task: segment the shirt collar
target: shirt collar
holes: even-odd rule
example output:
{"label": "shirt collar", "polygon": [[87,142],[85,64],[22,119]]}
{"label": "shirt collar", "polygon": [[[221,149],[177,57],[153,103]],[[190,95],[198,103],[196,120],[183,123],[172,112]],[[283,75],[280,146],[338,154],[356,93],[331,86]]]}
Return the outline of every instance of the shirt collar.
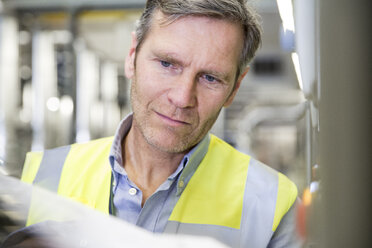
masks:
{"label": "shirt collar", "polygon": [[[177,170],[168,177],[168,180],[174,180],[180,172],[181,174],[178,179],[177,186],[177,195],[181,194],[192,176],[205,155],[207,153],[210,141],[210,136],[206,135],[200,142],[185,155],[178,167]],[[132,125],[133,115],[132,113],[124,118],[120,123],[116,131],[110,153],[109,157],[110,163],[112,169],[114,180],[114,184],[117,184],[118,179],[120,174],[127,176],[127,174],[123,166],[122,151],[122,140],[128,133]]]}
{"label": "shirt collar", "polygon": [[177,187],[177,196],[178,196],[182,193],[185,188],[198,167],[202,160],[205,156],[208,150],[209,145],[210,141],[210,136],[208,133],[199,143],[199,144],[192,149],[188,154],[186,154],[183,160],[186,164],[184,169],[181,174],[178,180]]}
{"label": "shirt collar", "polygon": [[114,180],[114,184],[116,184],[118,180],[119,176],[119,174],[127,175],[127,174],[123,166],[122,153],[122,147],[121,142],[123,138],[127,135],[132,125],[133,114],[129,114],[121,121],[116,131],[109,155],[110,164],[112,169]]}

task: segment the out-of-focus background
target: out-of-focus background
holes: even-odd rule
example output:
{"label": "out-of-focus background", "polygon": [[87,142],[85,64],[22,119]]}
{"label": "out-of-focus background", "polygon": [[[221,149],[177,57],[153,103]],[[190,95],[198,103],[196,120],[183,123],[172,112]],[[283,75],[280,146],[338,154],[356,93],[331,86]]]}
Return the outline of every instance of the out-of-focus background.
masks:
{"label": "out-of-focus background", "polygon": [[[5,165],[7,173],[19,177],[26,152],[32,150],[40,150],[106,136],[113,135],[120,120],[130,112],[129,93],[130,83],[124,76],[124,62],[130,45],[131,33],[146,1],[82,1],[4,0],[3,5],[3,13],[1,17],[1,128],[2,146],[1,155],[6,161]],[[298,81],[292,57],[296,52],[293,18],[289,27],[283,27],[276,0],[262,0],[253,2],[261,16],[264,31],[262,47],[251,65],[251,69],[244,81],[236,99],[232,106],[224,110],[213,131],[239,149],[253,155],[267,164],[291,176],[302,189],[308,183],[307,166],[316,163],[313,143],[306,142],[316,137],[318,112],[316,105],[313,101],[308,100]],[[314,58],[315,34],[314,24],[308,35],[311,40],[304,44],[312,55],[311,72],[313,77],[306,91],[317,102],[317,95]],[[303,18],[302,22],[312,20]]]}
{"label": "out-of-focus background", "polygon": [[[306,237],[308,247],[316,247],[319,243],[327,247],[365,247],[368,229],[372,226],[364,220],[371,215],[371,203],[364,199],[372,199],[369,166],[372,152],[370,139],[371,125],[371,110],[367,107],[371,94],[371,68],[370,53],[371,39],[369,23],[371,4],[367,1],[307,0],[253,0],[252,4],[261,16],[263,28],[263,42],[232,106],[223,110],[212,131],[240,150],[249,154],[285,174],[295,182],[306,206],[314,206],[314,199],[321,201],[320,207],[308,207],[306,213],[299,217],[299,222],[304,222],[300,233]],[[130,45],[130,35],[144,5],[145,0],[0,0],[0,165],[0,174],[20,177],[26,153],[112,135],[121,119],[130,113],[129,93],[130,83],[124,76],[124,61]],[[312,208],[317,214],[308,214]]]}

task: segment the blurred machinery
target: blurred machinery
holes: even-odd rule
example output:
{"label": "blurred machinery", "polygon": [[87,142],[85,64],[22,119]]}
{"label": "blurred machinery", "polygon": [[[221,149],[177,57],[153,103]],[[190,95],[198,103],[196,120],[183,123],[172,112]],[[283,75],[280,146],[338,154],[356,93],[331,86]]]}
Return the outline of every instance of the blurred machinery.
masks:
{"label": "blurred machinery", "polygon": [[[130,33],[133,29],[145,1],[51,1],[35,0],[27,1],[17,0],[13,1],[3,0],[2,27],[1,52],[2,62],[0,66],[2,73],[1,87],[2,101],[0,108],[3,113],[2,138],[4,150],[1,155],[5,158],[8,174],[20,176],[25,153],[30,150],[39,150],[92,139],[113,134],[118,123],[130,110],[128,99],[129,86],[123,72],[124,59],[130,44]],[[233,105],[222,112],[212,131],[243,151],[250,153],[269,165],[289,175],[301,189],[307,186],[307,159],[310,155],[306,149],[307,109],[309,105],[300,88],[291,58],[294,47],[283,46],[280,31],[282,27],[276,1],[266,0],[255,3],[261,15],[264,28],[263,44],[251,66],[251,71],[245,79]]]}
{"label": "blurred machinery", "polygon": [[143,6],[143,2],[118,1],[108,3],[88,2],[77,5],[76,1],[63,2],[55,1],[4,1],[0,21],[1,28],[0,51],[1,59],[0,68],[1,72],[0,87],[1,94],[0,115],[0,155],[4,158],[7,173],[14,176],[20,176],[25,153],[31,150],[39,150],[88,140],[113,134],[120,119],[131,111],[128,103],[129,87],[123,73],[124,60],[130,44],[130,33],[134,27],[134,23],[140,13],[138,9]]}
{"label": "blurred machinery", "polygon": [[[83,1],[3,0],[3,10],[1,16],[1,62],[0,66],[1,74],[0,86],[2,96],[0,125],[1,139],[3,150],[0,155],[6,160],[5,166],[7,173],[16,176],[20,175],[25,154],[28,150],[40,150],[76,142],[81,142],[104,136],[113,135],[118,122],[130,111],[129,100],[129,82],[125,79],[123,71],[124,60],[130,44],[130,33],[133,29],[145,1]],[[262,48],[258,52],[232,106],[222,111],[212,131],[241,150],[251,154],[267,164],[286,174],[295,181],[301,192],[310,182],[310,168],[314,163],[314,142],[310,142],[309,138],[313,139],[316,111],[311,96],[313,92],[308,78],[304,77],[305,87],[299,84],[292,58],[296,50],[294,30],[287,30],[288,25],[282,24],[276,0],[262,0],[254,3],[261,16],[264,31]],[[309,51],[309,45],[301,50]],[[307,67],[300,68],[306,71]]]}
{"label": "blurred machinery", "polygon": [[[372,125],[366,107],[370,98],[370,75],[368,49],[371,43],[367,25],[370,15],[367,1],[275,0],[253,1],[262,19],[264,32],[262,48],[252,62],[250,71],[244,80],[233,105],[223,111],[212,131],[239,149],[252,155],[289,176],[297,184],[307,209],[313,208],[311,197],[320,185],[326,188],[316,198],[323,197],[325,206],[315,216],[321,219],[322,226],[312,225],[309,230],[307,247],[317,247],[317,241],[321,240],[324,247],[364,247],[367,235],[358,237],[368,231],[369,224],[365,222],[372,206],[361,200],[371,198],[367,165],[370,161],[370,140],[367,135]],[[84,1],[68,0],[1,0],[0,5],[0,160],[4,165],[0,167],[0,173],[19,177],[26,152],[83,141],[113,134],[120,119],[130,112],[128,92],[130,87],[123,73],[124,60],[129,46],[130,36],[145,0],[88,0]],[[319,184],[319,169],[324,174]],[[353,203],[361,202],[355,210]],[[330,239],[325,236],[329,231]],[[344,215],[348,222],[342,220]]]}

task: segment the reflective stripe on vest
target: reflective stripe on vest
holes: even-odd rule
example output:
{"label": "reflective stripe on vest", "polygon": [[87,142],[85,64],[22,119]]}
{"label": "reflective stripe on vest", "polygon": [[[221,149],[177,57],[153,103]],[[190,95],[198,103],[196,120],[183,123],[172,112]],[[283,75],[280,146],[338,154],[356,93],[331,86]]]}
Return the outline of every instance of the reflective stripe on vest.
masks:
{"label": "reflective stripe on vest", "polygon": [[[283,175],[264,165],[244,154],[239,152],[223,141],[212,135],[207,153],[182,193],[169,218],[165,232],[212,236],[229,245],[235,247],[250,245],[252,247],[266,247],[266,246],[281,220],[293,204],[297,196],[297,190],[294,184]],[[83,144],[70,145],[68,155],[64,149],[60,151],[66,155],[60,156],[57,152],[53,154],[57,162],[50,163],[48,159],[50,150],[45,152],[37,175],[35,169],[29,168],[31,163],[36,166],[34,161],[27,161],[23,177],[28,180],[33,176],[28,174],[35,174],[35,182],[52,189],[57,189],[58,194],[74,199],[108,214],[109,205],[111,169],[108,157],[113,138],[106,138]],[[62,160],[65,164],[61,170],[46,167],[59,167]],[[54,186],[46,179],[50,175],[53,180]],[[40,161],[40,156],[28,156]],[[36,218],[28,223],[37,222]],[[41,171],[46,169],[48,173]]]}

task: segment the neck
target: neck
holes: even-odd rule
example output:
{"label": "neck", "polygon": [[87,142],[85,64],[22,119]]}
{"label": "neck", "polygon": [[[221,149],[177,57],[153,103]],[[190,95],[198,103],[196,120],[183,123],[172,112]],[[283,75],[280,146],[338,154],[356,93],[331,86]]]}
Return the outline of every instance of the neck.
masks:
{"label": "neck", "polygon": [[162,151],[147,142],[139,131],[133,124],[126,138],[122,142],[122,154],[124,166],[129,178],[140,188],[143,194],[142,205],[156,190],[178,167],[187,151],[182,153],[170,153]]}

